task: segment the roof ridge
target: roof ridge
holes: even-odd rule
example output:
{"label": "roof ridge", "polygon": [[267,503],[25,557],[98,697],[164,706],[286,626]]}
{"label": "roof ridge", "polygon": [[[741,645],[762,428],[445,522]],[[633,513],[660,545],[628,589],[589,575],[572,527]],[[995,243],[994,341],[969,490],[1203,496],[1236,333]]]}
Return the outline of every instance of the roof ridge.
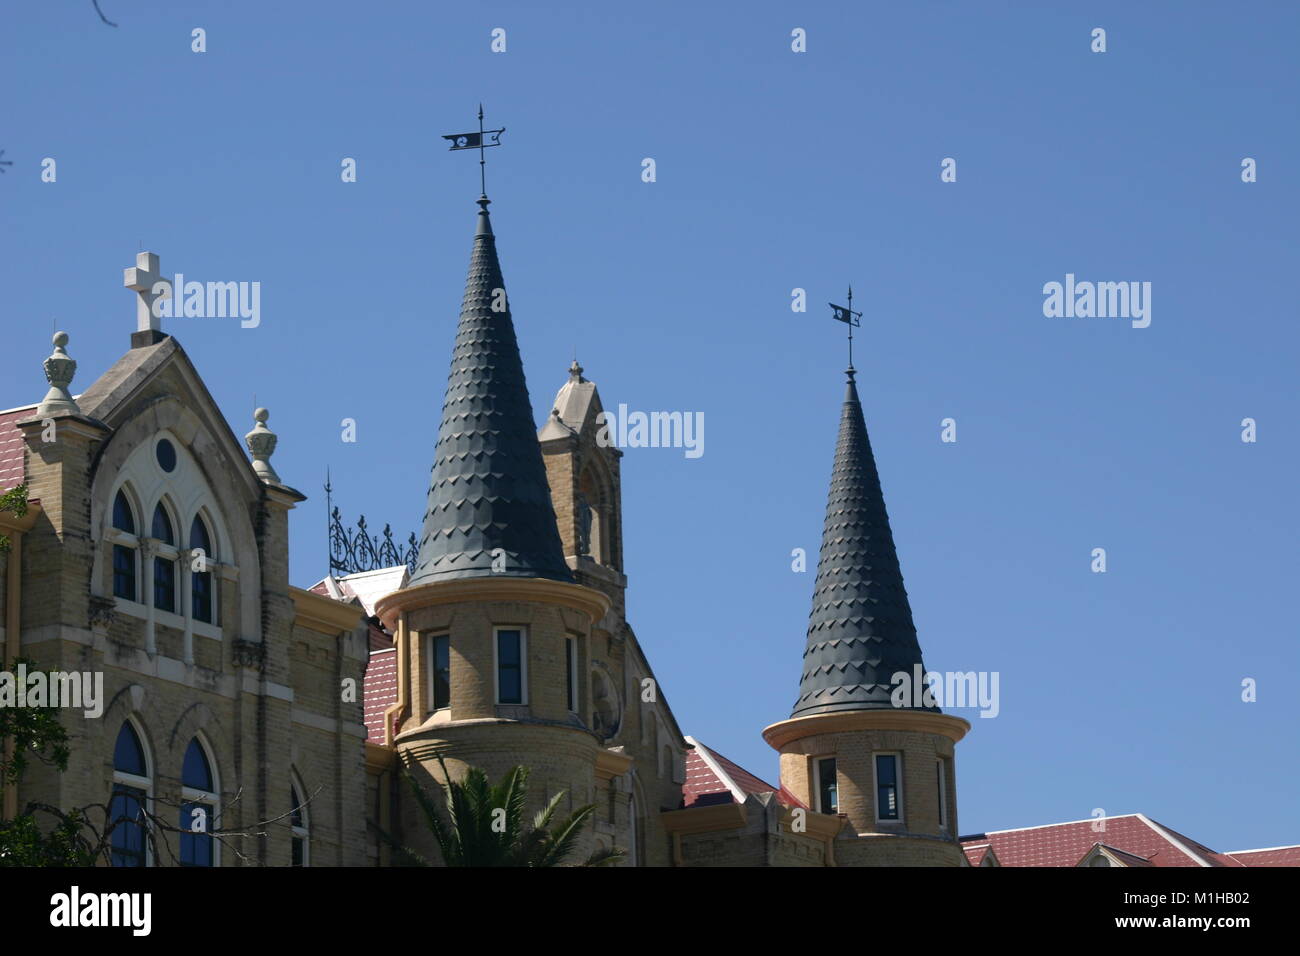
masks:
{"label": "roof ridge", "polygon": [[[1137,817],[1158,833],[1163,835],[1167,841],[1183,852],[1195,862],[1204,867],[1212,867],[1212,863],[1190,849],[1171,831],[1142,814],[1138,812]],[[1208,852],[1216,852],[1206,848]],[[1183,839],[1191,839],[1184,836]]]}

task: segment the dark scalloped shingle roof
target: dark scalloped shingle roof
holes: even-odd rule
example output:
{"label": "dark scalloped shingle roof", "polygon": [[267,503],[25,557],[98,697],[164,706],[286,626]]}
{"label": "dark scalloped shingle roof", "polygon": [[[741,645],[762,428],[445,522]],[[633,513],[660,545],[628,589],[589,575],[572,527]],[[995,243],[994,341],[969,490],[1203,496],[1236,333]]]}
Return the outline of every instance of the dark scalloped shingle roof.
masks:
{"label": "dark scalloped shingle roof", "polygon": [[859,398],[850,368],[837,443],[807,637],[799,695],[792,717],[825,712],[891,707],[891,675],[900,671],[911,673],[922,658]]}
{"label": "dark scalloped shingle roof", "polygon": [[[572,574],[565,563],[508,302],[501,311],[493,311],[494,298],[504,295],[504,284],[487,210],[487,199],[482,199],[436,447],[416,570],[410,579],[413,586],[435,580],[499,575],[572,581]],[[504,571],[493,572],[493,550],[503,551]]]}

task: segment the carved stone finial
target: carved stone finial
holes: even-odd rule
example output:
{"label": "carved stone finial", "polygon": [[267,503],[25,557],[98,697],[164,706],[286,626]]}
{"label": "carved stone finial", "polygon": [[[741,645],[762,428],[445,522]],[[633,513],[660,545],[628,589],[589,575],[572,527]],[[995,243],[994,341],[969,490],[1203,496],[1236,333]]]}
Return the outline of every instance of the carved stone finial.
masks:
{"label": "carved stone finial", "polygon": [[265,482],[280,484],[280,479],[268,461],[276,448],[278,438],[265,424],[270,414],[266,408],[259,408],[254,412],[255,426],[245,437],[246,445],[253,459],[252,465],[256,474]]}
{"label": "carved stone finial", "polygon": [[36,415],[42,418],[60,415],[80,415],[81,411],[68,390],[75,375],[77,365],[76,361],[68,356],[64,348],[69,340],[67,332],[59,331],[53,337],[54,351],[44,362],[44,374],[51,387],[36,411]]}
{"label": "carved stone finial", "polygon": [[575,357],[569,369],[571,383],[572,382],[582,383],[586,381],[583,377],[584,368],[580,366]]}

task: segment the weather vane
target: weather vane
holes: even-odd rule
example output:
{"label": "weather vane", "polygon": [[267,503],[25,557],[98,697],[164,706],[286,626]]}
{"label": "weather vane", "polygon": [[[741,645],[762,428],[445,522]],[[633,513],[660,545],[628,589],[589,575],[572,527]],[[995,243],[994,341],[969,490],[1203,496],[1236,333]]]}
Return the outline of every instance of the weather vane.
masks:
{"label": "weather vane", "polygon": [[853,328],[860,327],[860,321],[862,314],[851,309],[853,298],[851,285],[848,290],[848,306],[844,307],[829,303],[833,311],[833,318],[848,325],[848,338],[849,368],[853,369],[852,352]]}
{"label": "weather vane", "polygon": [[481,193],[486,199],[485,175],[485,161],[484,150],[489,147],[501,145],[499,139],[505,128],[486,131],[483,127],[483,109],[480,103],[478,112],[479,128],[478,132],[445,135],[441,137],[452,142],[450,150],[478,149],[480,153],[481,181]]}

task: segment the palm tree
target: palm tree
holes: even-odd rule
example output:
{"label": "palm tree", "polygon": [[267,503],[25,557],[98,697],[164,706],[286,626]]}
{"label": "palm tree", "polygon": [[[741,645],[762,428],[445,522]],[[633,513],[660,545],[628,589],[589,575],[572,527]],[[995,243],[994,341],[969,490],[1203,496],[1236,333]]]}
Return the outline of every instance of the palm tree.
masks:
{"label": "palm tree", "polygon": [[[583,805],[553,827],[552,822],[566,791],[560,791],[534,816],[531,828],[524,830],[524,819],[529,771],[521,765],[510,769],[501,783],[493,787],[483,769],[470,767],[463,781],[453,781],[440,754],[437,758],[443,774],[447,822],[440,815],[433,798],[405,767],[401,775],[407,780],[439,846],[444,865],[467,867],[560,867],[574,851],[584,825],[595,812],[595,804]],[[595,850],[580,866],[602,866],[617,862],[626,856],[621,848],[604,848]],[[379,832],[403,856],[418,866],[434,865],[410,847],[398,844],[388,833]]]}

